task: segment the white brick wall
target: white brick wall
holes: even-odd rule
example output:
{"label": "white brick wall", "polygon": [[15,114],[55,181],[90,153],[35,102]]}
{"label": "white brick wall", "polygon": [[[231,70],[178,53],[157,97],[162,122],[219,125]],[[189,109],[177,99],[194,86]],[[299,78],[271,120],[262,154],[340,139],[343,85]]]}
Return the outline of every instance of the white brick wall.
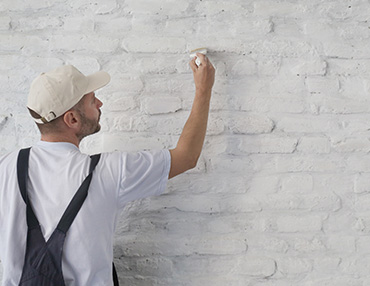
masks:
{"label": "white brick wall", "polygon": [[73,64],[86,74],[103,68],[112,75],[111,84],[97,94],[103,102],[102,132],[83,141],[82,150],[89,153],[108,151],[174,147],[191,108],[194,91],[188,55],[189,50],[205,46],[217,70],[208,131],[204,149],[197,168],[170,181],[165,196],[131,203],[120,217],[115,244],[115,256],[121,282],[125,285],[214,286],[370,286],[370,207],[370,64],[369,1],[361,0],[339,1],[329,0],[232,0],[228,1],[184,0],[97,0],[91,1],[1,0],[0,5],[0,114],[1,154],[34,143],[39,136],[25,109],[27,91],[31,81],[38,73],[65,64]]}

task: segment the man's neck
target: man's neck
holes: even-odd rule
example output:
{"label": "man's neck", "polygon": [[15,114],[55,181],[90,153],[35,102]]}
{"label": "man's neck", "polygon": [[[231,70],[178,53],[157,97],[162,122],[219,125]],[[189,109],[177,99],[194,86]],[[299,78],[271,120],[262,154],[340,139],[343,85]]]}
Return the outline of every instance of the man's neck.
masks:
{"label": "man's neck", "polygon": [[80,140],[77,138],[73,136],[71,136],[60,134],[46,134],[42,135],[41,136],[41,141],[52,142],[66,142],[74,144],[77,148],[79,148]]}

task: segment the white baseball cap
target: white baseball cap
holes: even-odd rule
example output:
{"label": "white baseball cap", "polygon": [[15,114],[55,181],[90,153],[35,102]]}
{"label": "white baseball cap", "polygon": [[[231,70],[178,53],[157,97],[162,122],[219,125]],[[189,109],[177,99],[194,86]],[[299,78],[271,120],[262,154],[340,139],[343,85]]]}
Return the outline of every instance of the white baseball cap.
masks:
{"label": "white baseball cap", "polygon": [[36,123],[43,124],[52,121],[65,113],[80,101],[84,95],[94,91],[108,84],[110,80],[110,75],[102,70],[90,75],[85,76],[72,65],[66,65],[40,75],[32,82],[28,98],[27,107],[41,116],[41,119],[34,119]]}

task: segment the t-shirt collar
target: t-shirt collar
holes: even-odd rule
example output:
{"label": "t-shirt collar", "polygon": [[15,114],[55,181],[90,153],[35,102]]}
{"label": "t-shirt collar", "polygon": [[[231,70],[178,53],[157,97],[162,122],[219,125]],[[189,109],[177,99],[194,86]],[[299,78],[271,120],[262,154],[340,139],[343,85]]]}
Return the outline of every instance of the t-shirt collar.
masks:
{"label": "t-shirt collar", "polygon": [[68,142],[52,142],[44,141],[40,141],[35,145],[37,146],[46,149],[58,151],[71,151],[76,150],[74,151],[79,151],[79,148],[73,144]]}

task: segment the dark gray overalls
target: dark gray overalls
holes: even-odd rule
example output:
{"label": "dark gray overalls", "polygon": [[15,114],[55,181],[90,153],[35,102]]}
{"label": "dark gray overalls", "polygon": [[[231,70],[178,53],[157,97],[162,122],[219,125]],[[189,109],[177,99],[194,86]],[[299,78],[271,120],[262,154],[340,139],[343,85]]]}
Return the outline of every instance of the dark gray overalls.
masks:
{"label": "dark gray overalls", "polygon": [[[54,231],[46,243],[38,221],[32,209],[27,193],[26,184],[27,186],[28,167],[30,148],[20,150],[18,157],[17,166],[18,183],[22,197],[26,204],[26,213],[28,230],[27,237],[26,252],[24,264],[19,286],[65,286],[62,270],[62,256],[64,243],[67,232],[80,209],[84,201],[87,196],[92,177],[93,171],[98,163],[100,158],[100,154],[91,156],[91,161],[89,173],[75,194],[68,206]],[[118,285],[118,280],[116,271],[113,264],[113,276],[114,286]]]}

